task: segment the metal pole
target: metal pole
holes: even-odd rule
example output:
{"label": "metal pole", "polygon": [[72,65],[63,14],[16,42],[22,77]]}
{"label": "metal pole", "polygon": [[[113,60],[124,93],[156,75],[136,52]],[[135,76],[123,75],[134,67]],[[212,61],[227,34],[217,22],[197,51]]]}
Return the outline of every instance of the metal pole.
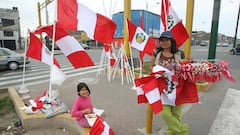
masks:
{"label": "metal pole", "polygon": [[124,22],[123,20],[124,24],[124,47],[126,54],[127,57],[130,57],[130,51],[129,46],[128,35],[127,26],[126,22],[125,22],[127,18],[130,20],[131,20],[131,0],[124,0]]}
{"label": "metal pole", "polygon": [[148,134],[152,133],[152,126],[153,112],[151,105],[148,103],[147,106],[147,114],[146,127],[146,133]]}
{"label": "metal pole", "polygon": [[[37,3],[38,11],[38,16],[39,26],[42,26],[41,15],[41,9],[40,2]],[[42,34],[40,34],[40,38],[42,41],[43,37],[42,39]]]}
{"label": "metal pole", "polygon": [[237,47],[236,46],[237,35],[238,29],[239,20],[240,12],[240,2],[239,4],[239,8],[237,20],[235,32],[235,35],[233,44],[233,48]]}
{"label": "metal pole", "polygon": [[189,35],[189,39],[186,40],[184,47],[185,58],[188,59],[189,59],[191,55],[191,51],[192,37],[192,28],[193,18],[194,4],[194,0],[187,0],[187,4],[186,17],[186,29]]}
{"label": "metal pole", "polygon": [[218,28],[219,20],[220,6],[221,0],[214,0],[213,14],[212,21],[211,33],[210,38],[210,43],[209,48],[208,59],[215,59],[216,53],[216,45],[218,37]]}

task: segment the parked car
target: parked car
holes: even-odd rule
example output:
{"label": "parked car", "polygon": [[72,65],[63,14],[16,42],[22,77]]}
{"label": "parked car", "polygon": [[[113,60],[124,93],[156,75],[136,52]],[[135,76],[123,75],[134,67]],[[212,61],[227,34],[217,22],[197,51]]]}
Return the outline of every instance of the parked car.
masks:
{"label": "parked car", "polygon": [[235,48],[230,49],[230,54],[235,55],[236,54],[240,54],[240,45]]}
{"label": "parked car", "polygon": [[224,43],[223,42],[222,47],[228,47],[230,45],[228,43]]}
{"label": "parked car", "polygon": [[[0,69],[7,69],[14,70],[18,68],[20,66],[18,65],[23,65],[24,63],[24,55],[22,54],[17,53],[7,48],[0,48]],[[26,59],[26,64],[29,64],[30,62],[30,61],[27,57]]]}
{"label": "parked car", "polygon": [[208,46],[209,45],[209,41],[205,40],[202,40],[200,44],[200,46]]}

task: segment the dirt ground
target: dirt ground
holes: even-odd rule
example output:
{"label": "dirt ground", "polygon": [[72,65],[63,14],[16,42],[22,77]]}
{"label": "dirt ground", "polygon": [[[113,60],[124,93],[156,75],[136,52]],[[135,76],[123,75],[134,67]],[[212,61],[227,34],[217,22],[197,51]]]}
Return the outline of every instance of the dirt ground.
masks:
{"label": "dirt ground", "polygon": [[2,94],[1,92],[0,103],[0,131],[1,135],[22,135],[27,132],[26,129],[23,128],[20,121],[19,120],[14,108],[14,107],[9,97],[5,94]]}
{"label": "dirt ground", "polygon": [[3,135],[77,135],[77,134],[72,132],[72,131],[62,128],[55,129],[50,127],[46,129],[47,128],[42,129],[44,128],[39,127],[39,129],[30,130],[26,130],[22,125],[15,111],[14,106],[12,102],[9,97],[5,94],[1,93],[0,98],[0,134]]}

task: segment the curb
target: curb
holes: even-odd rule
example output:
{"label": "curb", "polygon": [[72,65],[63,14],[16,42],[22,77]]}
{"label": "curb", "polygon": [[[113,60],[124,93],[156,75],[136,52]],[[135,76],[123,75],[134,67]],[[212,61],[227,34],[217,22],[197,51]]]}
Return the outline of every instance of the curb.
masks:
{"label": "curb", "polygon": [[16,112],[22,123],[24,128],[28,129],[26,130],[39,129],[39,127],[44,128],[50,128],[48,127],[55,128],[64,128],[74,132],[81,135],[87,135],[89,131],[89,129],[83,128],[79,126],[77,122],[71,115],[67,113],[59,114],[51,118],[47,119],[46,119],[44,114],[27,114],[22,110],[20,108],[26,105],[24,103],[22,100],[19,96],[15,89],[13,87],[9,87],[8,90],[9,97],[11,98],[14,104]]}
{"label": "curb", "polygon": [[198,90],[204,92],[208,91],[211,87],[213,84],[214,83],[203,82],[199,83],[198,81],[196,84]]}

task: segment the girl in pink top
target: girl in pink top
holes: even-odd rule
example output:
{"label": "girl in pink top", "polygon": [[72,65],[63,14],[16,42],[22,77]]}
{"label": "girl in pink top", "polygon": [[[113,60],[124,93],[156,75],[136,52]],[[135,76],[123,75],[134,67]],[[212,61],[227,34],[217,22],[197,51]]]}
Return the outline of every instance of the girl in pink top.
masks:
{"label": "girl in pink top", "polygon": [[88,122],[86,118],[85,119],[84,114],[88,114],[93,113],[93,106],[91,100],[90,94],[90,90],[86,83],[79,83],[77,87],[78,96],[75,100],[72,107],[71,111],[71,115],[77,119],[79,125],[83,127],[91,127]]}

